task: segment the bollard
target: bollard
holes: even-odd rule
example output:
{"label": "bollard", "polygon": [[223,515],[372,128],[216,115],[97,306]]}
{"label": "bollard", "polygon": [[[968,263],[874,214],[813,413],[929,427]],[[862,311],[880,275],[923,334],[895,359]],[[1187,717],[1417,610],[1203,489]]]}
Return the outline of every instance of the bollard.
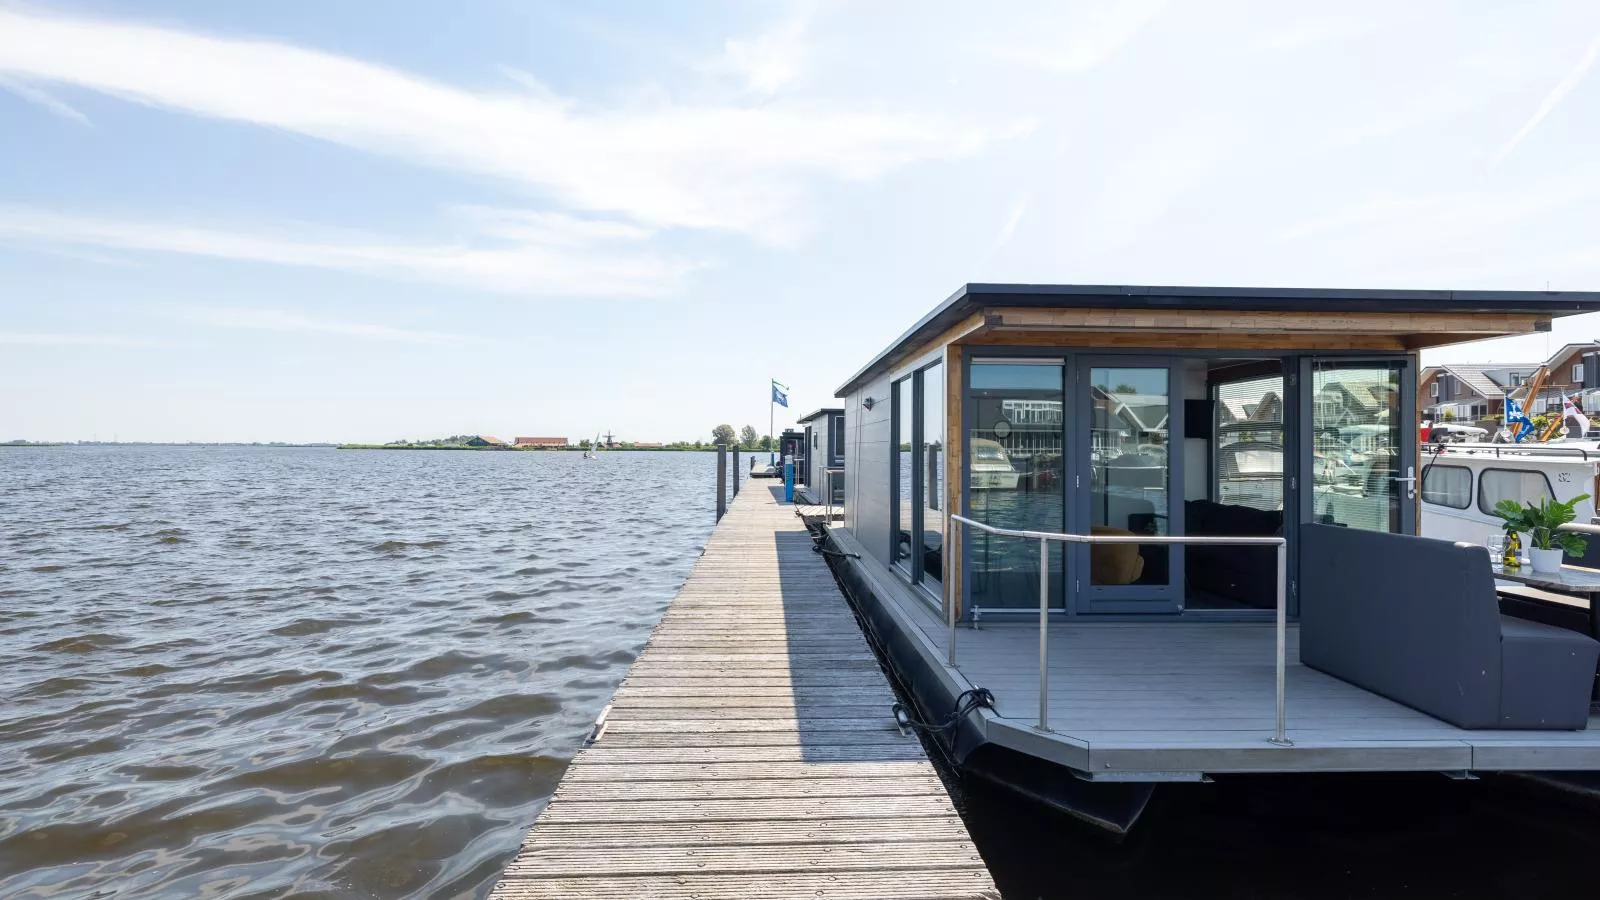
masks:
{"label": "bollard", "polygon": [[740,448],[736,445],[732,448],[731,491],[731,497],[736,498],[739,492],[740,486]]}
{"label": "bollard", "polygon": [[725,514],[727,507],[727,448],[725,444],[717,443],[717,476],[716,499],[716,519],[718,523]]}

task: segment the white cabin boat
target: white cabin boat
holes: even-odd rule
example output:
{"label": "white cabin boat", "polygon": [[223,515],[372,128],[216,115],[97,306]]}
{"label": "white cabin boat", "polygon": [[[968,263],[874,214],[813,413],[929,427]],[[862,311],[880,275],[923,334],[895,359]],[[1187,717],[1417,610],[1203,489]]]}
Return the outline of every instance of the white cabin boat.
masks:
{"label": "white cabin boat", "polygon": [[1567,501],[1580,494],[1590,495],[1576,506],[1577,522],[1591,523],[1596,517],[1595,496],[1600,493],[1600,441],[1573,441],[1542,444],[1447,443],[1425,445],[1422,449],[1423,462],[1420,473],[1421,535],[1447,540],[1483,544],[1489,536],[1503,532],[1503,522],[1491,513],[1495,505],[1506,498],[1529,504],[1545,498]]}

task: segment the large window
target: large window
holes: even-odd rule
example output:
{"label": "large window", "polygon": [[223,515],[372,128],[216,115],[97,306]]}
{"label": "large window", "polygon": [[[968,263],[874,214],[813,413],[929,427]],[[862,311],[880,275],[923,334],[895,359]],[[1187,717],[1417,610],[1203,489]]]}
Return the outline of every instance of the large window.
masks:
{"label": "large window", "polygon": [[918,372],[919,386],[918,402],[921,408],[921,429],[918,437],[921,507],[921,580],[936,592],[942,583],[943,575],[944,516],[946,492],[945,479],[945,385],[943,364],[939,364]]}
{"label": "large window", "polygon": [[1422,498],[1425,503],[1459,509],[1468,509],[1472,504],[1472,482],[1471,471],[1468,467],[1431,464],[1424,467],[1422,483]]}
{"label": "large window", "polygon": [[835,466],[843,465],[845,453],[845,417],[842,413],[830,414],[829,425],[830,446],[829,451],[829,464]]}
{"label": "large window", "polygon": [[1214,420],[1212,431],[1212,499],[1218,503],[1233,506],[1246,506],[1265,511],[1277,511],[1283,509],[1284,461],[1284,378],[1280,372],[1262,377],[1250,377],[1213,382],[1212,393]]}
{"label": "large window", "polygon": [[895,565],[913,572],[911,560],[913,552],[913,484],[914,462],[912,450],[914,423],[914,391],[911,375],[896,381],[893,387],[894,425],[892,463],[894,522],[893,556]]}
{"label": "large window", "polygon": [[[1060,532],[1065,530],[1064,480],[1064,370],[1061,361],[977,360],[970,369],[970,403],[967,457],[968,515],[974,520],[1005,528]],[[1036,540],[997,536],[973,529],[967,535],[970,559],[966,572],[971,606],[976,609],[1034,608],[1039,601],[1039,548]],[[1050,578],[1050,606],[1063,607],[1066,578]],[[1064,572],[1060,543],[1049,544],[1050,572]]]}
{"label": "large window", "polygon": [[914,583],[921,583],[934,593],[939,593],[943,577],[944,519],[946,488],[944,473],[944,369],[940,363],[898,380],[893,387],[895,433],[894,438],[895,562]]}
{"label": "large window", "polygon": [[1481,512],[1492,514],[1494,508],[1501,500],[1510,499],[1524,504],[1541,498],[1554,498],[1548,479],[1543,472],[1505,469],[1485,469],[1479,478],[1478,507]]}

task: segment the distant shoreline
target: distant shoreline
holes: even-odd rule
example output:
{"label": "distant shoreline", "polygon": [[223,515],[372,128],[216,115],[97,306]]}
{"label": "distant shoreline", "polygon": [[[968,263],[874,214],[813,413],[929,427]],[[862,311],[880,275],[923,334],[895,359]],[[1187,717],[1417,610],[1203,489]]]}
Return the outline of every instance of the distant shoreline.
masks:
{"label": "distant shoreline", "polygon": [[107,442],[100,441],[21,442],[0,442],[0,448],[73,447],[260,447],[283,448],[334,448],[339,445],[331,442],[308,443],[268,442]]}
{"label": "distant shoreline", "polygon": [[[586,448],[574,446],[557,447],[488,445],[484,446],[420,444],[370,444],[349,443],[337,445],[339,450],[404,450],[408,451],[449,450],[502,452],[588,452]],[[707,452],[716,450],[715,445],[697,448],[690,446],[664,447],[618,447],[600,449],[597,453],[628,452]]]}

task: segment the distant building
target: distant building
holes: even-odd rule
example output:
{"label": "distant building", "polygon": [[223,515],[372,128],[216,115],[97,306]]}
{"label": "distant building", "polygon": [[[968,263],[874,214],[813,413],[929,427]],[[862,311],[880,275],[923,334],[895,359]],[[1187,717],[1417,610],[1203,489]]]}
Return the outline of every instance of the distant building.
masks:
{"label": "distant building", "polygon": [[513,444],[518,447],[543,447],[564,448],[569,444],[566,437],[516,437]]}
{"label": "distant building", "polygon": [[488,435],[476,435],[465,442],[465,446],[480,447],[492,446],[501,447],[507,446],[506,442],[496,437]]}
{"label": "distant building", "polygon": [[[1423,370],[1420,381],[1419,402],[1423,407],[1423,418],[1437,421],[1448,418],[1463,421],[1482,421],[1502,418],[1504,411],[1504,399],[1507,393],[1520,394],[1540,368],[1540,363],[1519,363],[1515,364],[1459,364],[1431,366]],[[1560,409],[1560,392],[1555,394],[1555,406]],[[1537,414],[1541,409],[1529,408],[1528,413]]]}
{"label": "distant building", "polygon": [[661,442],[647,441],[633,441],[625,444],[624,446],[636,449],[661,449],[665,445]]}

